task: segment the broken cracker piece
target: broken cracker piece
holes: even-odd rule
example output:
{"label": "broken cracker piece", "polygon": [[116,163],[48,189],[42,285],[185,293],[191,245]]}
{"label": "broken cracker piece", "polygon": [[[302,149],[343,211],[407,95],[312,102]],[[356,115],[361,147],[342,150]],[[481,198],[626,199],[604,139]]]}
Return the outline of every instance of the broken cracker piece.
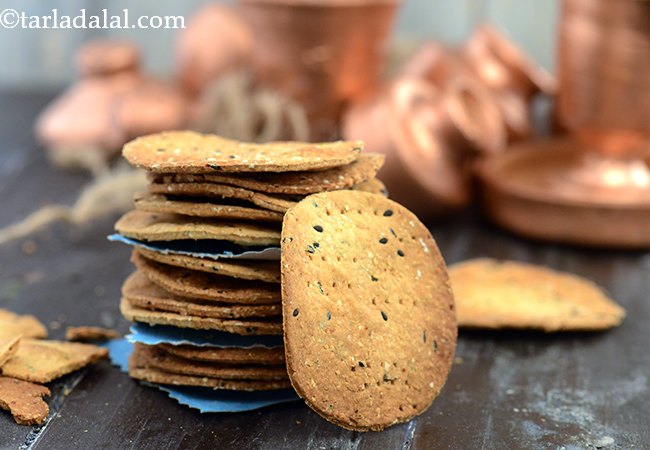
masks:
{"label": "broken cracker piece", "polygon": [[66,339],[70,341],[83,342],[104,342],[110,340],[119,338],[121,336],[117,331],[100,327],[92,326],[80,326],[78,327],[68,327],[66,331]]}
{"label": "broken cracker piece", "polygon": [[37,318],[31,315],[19,315],[4,309],[0,309],[0,338],[12,338],[21,335],[24,337],[39,338],[43,338],[47,337],[47,329]]}
{"label": "broken cracker piece", "polygon": [[0,408],[7,410],[11,413],[15,421],[21,425],[38,425],[43,423],[46,419],[49,413],[49,406],[42,398],[50,395],[50,390],[44,386],[4,376],[0,376]]}
{"label": "broken cracker piece", "polygon": [[32,339],[22,339],[17,352],[2,368],[2,375],[11,377],[26,381],[41,383],[46,383],[93,363],[107,356],[108,350],[94,345],[57,341],[44,341]]}
{"label": "broken cracker piece", "polygon": [[19,343],[21,336],[17,336],[9,339],[0,339],[0,369],[10,358],[14,356],[17,351]]}

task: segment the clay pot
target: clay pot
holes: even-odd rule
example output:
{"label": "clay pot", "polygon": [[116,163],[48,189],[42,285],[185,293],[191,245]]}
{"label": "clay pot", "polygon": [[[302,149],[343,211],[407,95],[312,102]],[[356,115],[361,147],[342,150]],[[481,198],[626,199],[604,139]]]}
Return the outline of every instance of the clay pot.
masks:
{"label": "clay pot", "polygon": [[337,125],[346,104],[371,92],[378,86],[379,78],[387,53],[387,40],[399,0],[240,0],[242,11],[252,27],[254,35],[253,63],[257,78],[263,86],[274,89],[303,106],[310,121],[312,140],[322,140],[335,138],[337,134]]}

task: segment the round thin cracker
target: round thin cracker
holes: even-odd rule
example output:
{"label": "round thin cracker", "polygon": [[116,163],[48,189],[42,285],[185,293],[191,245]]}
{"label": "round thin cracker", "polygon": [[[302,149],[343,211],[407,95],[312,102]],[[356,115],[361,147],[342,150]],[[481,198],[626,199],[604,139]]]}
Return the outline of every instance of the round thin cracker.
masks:
{"label": "round thin cracker", "polygon": [[133,210],[128,212],[119,219],[115,225],[115,231],[129,238],[146,241],[199,240],[223,240],[246,246],[269,246],[278,245],[280,232],[275,229],[250,223],[230,223],[216,220],[193,218],[171,214],[155,213],[137,210]]}
{"label": "round thin cracker", "polygon": [[234,172],[281,172],[325,169],[349,164],[357,159],[363,147],[362,141],[342,141],[323,143],[285,142],[273,142],[264,144],[246,143],[228,139],[219,136],[188,131],[169,131],[136,138],[124,146],[123,155],[132,165],[154,172],[189,173]]}
{"label": "round thin cracker", "polygon": [[170,253],[166,254],[144,248],[138,248],[133,250],[146,259],[173,266],[203,272],[236,278],[240,279],[264,281],[270,283],[280,283],[280,267],[277,261],[249,261],[235,260],[232,262],[223,259],[217,260]]}
{"label": "round thin cracker", "polygon": [[497,329],[504,328],[536,329],[548,332],[569,331],[605,330],[619,325],[625,317],[625,310],[614,302],[594,283],[578,276],[527,263],[482,258],[461,262],[450,267],[450,276],[456,300],[459,326],[463,327]]}
{"label": "round thin cracker", "polygon": [[171,266],[148,260],[133,251],[131,259],[135,266],[147,276],[152,282],[168,292],[182,297],[245,305],[268,304],[278,303],[281,296],[278,284],[240,280],[230,277],[225,277]]}
{"label": "round thin cracker", "polygon": [[373,178],[384,163],[385,156],[380,154],[363,152],[353,163],[342,166],[320,171],[248,174],[244,175],[222,173],[216,174],[151,174],[150,178],[153,182],[166,184],[177,183],[212,183],[225,184],[271,194],[296,194],[303,195],[325,191],[345,189]]}
{"label": "round thin cracker", "polygon": [[194,361],[171,355],[161,350],[155,346],[149,346],[141,344],[135,344],[134,352],[139,353],[148,360],[148,366],[167,372],[184,375],[197,376],[201,376],[224,379],[247,380],[284,380],[288,378],[285,364],[277,365],[255,365],[251,364],[245,365],[234,365],[214,362]]}
{"label": "round thin cracker", "polygon": [[185,215],[194,217],[262,221],[277,222],[281,222],[283,217],[282,213],[265,209],[244,206],[220,204],[208,201],[180,199],[159,194],[138,194],[134,199],[135,208],[139,210],[158,213],[167,213]]}
{"label": "round thin cracker", "polygon": [[282,325],[279,321],[247,320],[241,320],[197,317],[166,312],[154,311],[138,308],[132,305],[127,297],[123,297],[120,303],[120,312],[128,321],[146,323],[152,325],[168,325],[180,328],[185,328],[203,330],[218,330],[241,335],[278,335],[282,334]]}
{"label": "round thin cracker", "polygon": [[454,303],[444,262],[430,233],[415,215],[402,206],[379,195],[353,191],[336,191],[308,196],[284,216],[282,244],[282,283],[285,350],[289,375],[295,389],[308,405],[325,418],[343,427],[355,430],[381,430],[393,424],[406,421],[427,409],[444,385],[452,363],[457,333]]}
{"label": "round thin cracker", "polygon": [[284,348],[238,348],[234,347],[230,348],[205,347],[186,345],[158,344],[157,347],[169,354],[190,360],[196,361],[215,362],[233,364],[285,364]]}
{"label": "round thin cracker", "polygon": [[128,371],[130,376],[136,379],[153,383],[174,385],[181,386],[194,386],[209,387],[215,389],[250,391],[281,389],[287,388],[291,386],[288,380],[263,381],[241,380],[229,380],[207,377],[192,376],[175,374],[163,371],[150,367],[147,360],[136,353],[133,353],[130,358]]}
{"label": "round thin cracker", "polygon": [[122,296],[126,298],[132,306],[143,309],[168,312],[189,316],[218,318],[225,319],[243,319],[255,317],[281,316],[281,304],[243,305],[220,303],[190,299],[178,296],[168,292],[151,282],[147,276],[140,271],[136,271],[128,277],[122,287]]}
{"label": "round thin cracker", "polygon": [[204,198],[234,199],[247,201],[262,208],[277,212],[283,213],[296,203],[288,199],[257,192],[244,188],[229,186],[224,184],[206,183],[175,183],[165,184],[153,183],[148,186],[149,192],[156,194],[166,194],[178,196],[198,196]]}

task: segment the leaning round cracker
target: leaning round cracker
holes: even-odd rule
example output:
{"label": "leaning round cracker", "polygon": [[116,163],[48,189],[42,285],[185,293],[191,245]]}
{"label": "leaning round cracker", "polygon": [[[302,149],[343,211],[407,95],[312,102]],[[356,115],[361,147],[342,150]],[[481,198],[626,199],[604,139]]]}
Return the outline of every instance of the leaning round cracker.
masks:
{"label": "leaning round cracker", "polygon": [[280,269],[279,264],[275,261],[236,261],[232,262],[223,259],[217,260],[170,253],[166,254],[141,247],[134,250],[146,259],[177,267],[241,279],[262,281],[270,283],[280,283]]}
{"label": "leaning round cracker", "polygon": [[559,272],[548,268],[526,263],[482,258],[461,262],[450,267],[450,276],[456,299],[459,327],[496,329],[503,328],[538,329],[546,332],[603,330],[618,326],[625,317],[625,310],[608,298],[600,288],[590,281],[572,274]]}
{"label": "leaning round cracker", "polygon": [[180,199],[175,197],[158,194],[138,194],[134,199],[134,203],[135,209],[149,212],[177,214],[195,217],[243,220],[277,222],[281,222],[283,218],[283,213],[255,207],[222,204],[216,203],[212,200],[208,201]]}
{"label": "leaning round cracker", "polygon": [[363,152],[353,163],[342,166],[320,171],[247,174],[243,175],[223,173],[213,174],[151,174],[150,178],[153,182],[166,184],[177,183],[213,183],[224,184],[241,187],[255,191],[273,194],[294,194],[305,195],[325,191],[345,189],[373,178],[381,167],[385,158],[383,154]]}
{"label": "leaning round cracker", "polygon": [[265,348],[261,347],[251,348],[239,348],[235,347],[223,348],[205,346],[207,347],[188,345],[175,345],[162,343],[155,346],[172,355],[189,360],[194,361],[214,362],[232,364],[285,364],[284,347],[272,348]]}
{"label": "leaning round cracker", "polygon": [[225,319],[244,319],[254,317],[268,317],[281,315],[281,304],[239,304],[217,303],[210,301],[196,300],[178,296],[168,292],[151,282],[145,274],[138,270],[129,276],[122,286],[122,296],[128,299],[131,305],[135,307],[148,310],[168,312],[189,316],[218,318]]}
{"label": "leaning round cracker", "polygon": [[214,220],[186,217],[173,214],[153,213],[137,210],[131,210],[121,217],[115,224],[115,230],[124,236],[134,239],[145,241],[201,240],[223,240],[246,246],[270,246],[277,245],[280,233],[275,229],[251,223],[231,223]]}
{"label": "leaning round cracker", "polygon": [[327,419],[343,427],[355,430],[381,430],[393,424],[406,421],[426,410],[443,387],[450,369],[455,348],[457,331],[454,303],[444,262],[430,233],[413,214],[402,206],[377,194],[353,191],[336,191],[309,196],[285,214],[282,242],[282,283],[285,350],[290,379],[297,392],[313,409]]}
{"label": "leaning round cracker", "polygon": [[362,141],[344,141],[321,143],[289,142],[274,142],[263,144],[248,143],[227,139],[219,136],[188,131],[169,131],[136,138],[124,146],[123,155],[132,165],[154,172],[188,173],[237,172],[282,172],[325,169],[348,164],[356,160],[363,147]]}

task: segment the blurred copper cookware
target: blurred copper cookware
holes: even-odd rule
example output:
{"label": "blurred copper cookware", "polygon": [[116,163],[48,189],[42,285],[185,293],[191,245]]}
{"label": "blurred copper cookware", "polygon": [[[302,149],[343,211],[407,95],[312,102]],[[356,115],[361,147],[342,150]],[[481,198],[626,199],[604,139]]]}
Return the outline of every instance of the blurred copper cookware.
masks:
{"label": "blurred copper cookware", "polygon": [[399,0],[240,0],[242,11],[252,27],[254,35],[253,65],[258,79],[264,86],[277,90],[304,107],[310,122],[312,139],[331,139],[336,137],[338,123],[346,103],[359,98],[377,88],[380,73],[387,53],[387,40]]}
{"label": "blurred copper cookware", "polygon": [[482,193],[488,215],[496,222],[506,228],[526,236],[549,241],[603,247],[650,247],[650,173],[647,163],[641,160],[612,159],[585,147],[583,141],[573,138],[557,138],[553,140],[535,140],[518,143],[509,151],[483,162],[480,172],[483,183]]}
{"label": "blurred copper cookware", "polygon": [[196,11],[189,20],[186,28],[180,31],[175,50],[180,82],[185,92],[192,97],[200,93],[215,80],[226,73],[242,68],[250,63],[252,48],[252,33],[250,27],[242,17],[239,11],[231,7],[215,4],[209,4]]}
{"label": "blurred copper cookware", "polygon": [[470,163],[476,147],[473,136],[486,136],[492,134],[492,123],[484,117],[486,110],[476,109],[477,94],[471,81],[460,77],[446,85],[443,91],[421,78],[401,76],[395,79],[371,97],[354,105],[346,112],[343,122],[343,134],[346,139],[364,139],[367,150],[386,154],[386,163],[378,175],[386,185],[392,197],[410,208],[424,220],[431,219],[450,210],[464,206],[469,202],[471,194]]}
{"label": "blurred copper cookware", "polygon": [[[40,114],[36,123],[36,132],[39,139],[46,147],[53,160],[63,166],[84,167],[88,161],[106,161],[116,156],[125,142],[140,134],[182,127],[186,119],[186,100],[172,87],[164,85],[142,73],[139,68],[139,53],[134,45],[128,42],[102,41],[91,41],[79,50],[76,61],[81,78],[69,88]],[[92,153],[91,158],[85,153]]]}
{"label": "blurred copper cookware", "polygon": [[439,89],[454,92],[458,95],[452,95],[457,101],[449,104],[453,108],[463,108],[466,119],[457,127],[472,144],[473,149],[482,154],[491,154],[501,151],[506,145],[506,132],[499,106],[493,93],[472,73],[455,52],[436,42],[430,41],[421,45],[405,62],[399,72],[400,76],[407,77],[416,77],[430,82]]}
{"label": "blurred copper cookware", "polygon": [[556,92],[556,82],[553,76],[535,62],[496,29],[488,24],[483,24],[476,28],[461,50],[461,56],[468,66],[495,95],[503,115],[508,132],[511,141],[529,136],[531,132],[530,103],[533,96],[540,92],[550,95]]}

